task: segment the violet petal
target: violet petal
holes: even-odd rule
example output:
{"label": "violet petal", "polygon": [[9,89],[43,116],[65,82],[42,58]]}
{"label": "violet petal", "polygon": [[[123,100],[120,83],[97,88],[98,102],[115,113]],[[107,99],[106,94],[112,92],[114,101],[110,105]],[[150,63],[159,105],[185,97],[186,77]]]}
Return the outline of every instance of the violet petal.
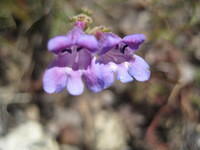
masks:
{"label": "violet petal", "polygon": [[98,43],[96,39],[93,35],[83,34],[82,34],[77,41],[77,45],[81,47],[83,47],[91,51],[91,52],[95,52],[98,48]]}
{"label": "violet petal", "polygon": [[149,66],[145,60],[141,57],[136,55],[134,55],[135,59],[134,61],[130,62],[130,65],[128,69],[129,74],[133,77],[138,81],[142,81],[141,82],[148,80],[150,77],[150,73]]}
{"label": "violet petal", "polygon": [[92,58],[91,54],[88,50],[84,49],[82,50],[78,53],[76,57],[79,57],[78,60],[77,64],[78,62],[78,68],[81,69],[87,69],[87,67],[91,64]]}
{"label": "violet petal", "polygon": [[49,68],[57,66],[58,67],[72,67],[73,62],[74,64],[75,54],[71,54],[66,52],[66,53],[61,55],[57,55],[56,57],[52,62],[49,67]]}
{"label": "violet petal", "polygon": [[132,49],[134,50],[138,49],[140,45],[144,42],[146,38],[145,35],[141,34],[131,34],[133,35],[128,35],[124,37],[122,41],[126,44]]}
{"label": "violet petal", "polygon": [[57,92],[56,93],[61,91],[65,88],[67,80],[67,78],[66,74],[64,70],[64,68],[56,67],[52,67],[54,68],[51,68],[45,71],[43,79],[43,86],[44,90],[48,93],[53,93]]}
{"label": "violet petal", "polygon": [[64,36],[57,36],[49,40],[48,45],[48,50],[51,52],[58,53],[62,50],[70,46],[71,44],[70,39],[68,37]]}
{"label": "violet petal", "polygon": [[99,38],[99,42],[100,50],[99,54],[103,54],[110,50],[116,46],[120,43],[121,39],[120,37],[112,33],[102,33],[100,37]]}
{"label": "violet petal", "polygon": [[109,65],[106,65],[93,63],[93,66],[83,75],[85,76],[83,76],[87,86],[90,90],[94,92],[98,92],[104,89],[109,87],[110,86],[111,86],[114,81],[114,75],[112,71],[109,67]]}
{"label": "violet petal", "polygon": [[128,69],[126,65],[127,64],[120,64],[119,66],[118,64],[117,73],[117,79],[121,81],[123,83],[125,83],[133,81],[132,75],[131,77],[129,73],[128,74]]}
{"label": "violet petal", "polygon": [[94,93],[98,92],[102,91],[104,87],[104,83],[103,80],[101,80],[94,74],[90,72],[88,72],[83,75],[84,82],[85,80],[86,85],[88,88],[89,89],[94,92],[96,92]]}
{"label": "violet petal", "polygon": [[72,71],[69,75],[67,83],[67,88],[68,92],[72,95],[80,95],[82,94],[84,90],[84,86],[83,82],[81,78],[81,74],[77,71]]}

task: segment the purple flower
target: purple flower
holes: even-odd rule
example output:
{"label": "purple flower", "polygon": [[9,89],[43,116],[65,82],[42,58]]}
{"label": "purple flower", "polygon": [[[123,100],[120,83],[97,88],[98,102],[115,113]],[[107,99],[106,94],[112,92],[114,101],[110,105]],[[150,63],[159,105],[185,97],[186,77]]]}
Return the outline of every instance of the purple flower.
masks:
{"label": "purple flower", "polygon": [[149,65],[141,57],[134,54],[134,53],[144,41],[146,37],[142,34],[135,34],[126,36],[123,38],[121,38],[116,35],[112,33],[106,33],[98,32],[96,35],[99,40],[100,49],[98,53],[98,58],[95,62],[106,65],[110,64],[112,67],[114,72],[117,72],[117,79],[124,83],[129,82],[135,79],[138,81],[145,81],[149,79],[150,75]]}
{"label": "purple flower", "polygon": [[83,92],[84,86],[82,79],[82,75],[84,71],[88,69],[88,68],[91,64],[93,58],[92,53],[96,51],[98,48],[98,43],[96,39],[93,35],[85,34],[83,31],[84,25],[80,22],[78,22],[74,27],[67,35],[57,36],[49,40],[48,45],[48,50],[53,53],[56,54],[56,58],[45,72],[43,80],[43,84],[44,90],[48,93],[53,93],[62,91],[66,87],[70,94],[75,95],[79,95]]}
{"label": "purple flower", "polygon": [[84,26],[80,23],[77,23],[71,31],[67,35],[57,36],[49,40],[48,45],[48,50],[56,55],[56,57],[44,74],[43,80],[43,84],[44,90],[48,93],[56,93],[61,91],[66,88],[70,94],[75,95],[79,95],[83,93],[84,87],[84,81],[90,90],[94,92],[98,92],[110,86],[114,80],[113,72],[105,65],[96,64],[94,54],[98,49],[98,42],[96,38],[92,35],[86,34],[82,31]]}
{"label": "purple flower", "polygon": [[132,81],[135,79],[139,81],[145,81],[149,79],[150,75],[149,65],[139,56],[135,55],[134,51],[138,49],[140,45],[144,42],[145,38],[144,34],[135,34],[126,36],[122,38],[112,33],[97,32],[96,37],[94,35],[86,34],[83,30],[85,26],[84,22],[78,21],[70,31],[65,35],[57,36],[49,40],[48,45],[48,50],[55,54],[55,58],[47,69],[44,74],[43,81],[43,86],[44,90],[48,93],[56,93],[61,91],[66,88],[70,94],[75,95],[79,95],[83,93],[85,83],[88,89],[94,92],[99,92],[111,86],[115,79],[115,72],[117,75],[117,79],[124,83]]}

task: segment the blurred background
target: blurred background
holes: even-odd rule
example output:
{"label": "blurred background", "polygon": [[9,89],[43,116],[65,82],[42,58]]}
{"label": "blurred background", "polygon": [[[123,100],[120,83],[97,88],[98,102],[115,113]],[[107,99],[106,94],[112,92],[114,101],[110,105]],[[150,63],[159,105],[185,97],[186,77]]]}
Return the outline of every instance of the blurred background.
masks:
{"label": "blurred background", "polygon": [[[0,150],[200,150],[200,46],[200,2],[196,0],[0,0]],[[69,18],[80,13],[81,8],[89,8],[92,12],[95,25],[104,25],[110,28],[122,37],[128,34],[139,33],[145,34],[148,38],[137,54],[145,58],[151,66],[152,75],[150,80],[144,83],[135,81],[127,84],[117,82],[110,88],[100,93],[95,94],[86,90],[82,96],[71,96],[65,91],[58,94],[49,95],[43,91],[41,82],[44,71],[53,57],[47,50],[46,46],[48,39],[54,36],[66,33],[71,27]]]}

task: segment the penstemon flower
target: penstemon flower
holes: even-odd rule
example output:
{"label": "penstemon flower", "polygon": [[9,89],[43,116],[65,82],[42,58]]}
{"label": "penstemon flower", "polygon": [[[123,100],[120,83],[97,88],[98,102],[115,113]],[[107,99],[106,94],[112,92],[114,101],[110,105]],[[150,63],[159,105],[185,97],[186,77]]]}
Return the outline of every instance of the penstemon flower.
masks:
{"label": "penstemon flower", "polygon": [[57,36],[49,40],[48,45],[48,50],[53,53],[57,55],[55,59],[50,66],[45,72],[43,79],[43,84],[44,90],[48,93],[60,92],[61,91],[66,87],[70,94],[74,95],[78,95],[82,93],[83,91],[84,85],[82,80],[82,76],[85,69],[86,70],[91,63],[93,58],[92,53],[96,51],[98,48],[98,43],[96,39],[93,35],[85,34],[83,31],[84,26],[85,26],[83,22],[77,22],[74,27],[67,35]]}
{"label": "penstemon flower", "polygon": [[66,88],[70,94],[75,95],[79,95],[83,93],[84,89],[84,81],[87,87],[87,88],[94,92],[99,92],[109,87],[113,84],[114,80],[114,74],[117,73],[117,79],[124,83],[129,82],[135,79],[139,81],[144,81],[148,80],[150,76],[150,72],[148,64],[139,56],[135,55],[134,51],[138,49],[140,45],[144,42],[145,38],[144,34],[135,34],[126,36],[122,38],[112,33],[105,32],[101,31],[97,31],[94,35],[85,33],[84,30],[87,24],[82,20],[77,20],[73,28],[69,31],[67,35],[57,36],[49,40],[48,45],[48,50],[53,53],[54,53],[56,57],[47,69],[44,74],[43,81],[43,86],[44,90],[48,93],[56,93],[61,91]]}
{"label": "penstemon flower", "polygon": [[134,53],[144,41],[146,37],[142,34],[136,34],[125,36],[124,38],[120,38],[120,37],[112,33],[97,32],[96,35],[99,40],[100,49],[98,52],[98,56],[96,62],[101,64],[110,65],[110,66],[114,72],[117,72],[117,79],[124,83],[129,82],[135,79],[138,81],[145,81],[149,79],[150,75],[149,65],[139,56],[134,54]]}

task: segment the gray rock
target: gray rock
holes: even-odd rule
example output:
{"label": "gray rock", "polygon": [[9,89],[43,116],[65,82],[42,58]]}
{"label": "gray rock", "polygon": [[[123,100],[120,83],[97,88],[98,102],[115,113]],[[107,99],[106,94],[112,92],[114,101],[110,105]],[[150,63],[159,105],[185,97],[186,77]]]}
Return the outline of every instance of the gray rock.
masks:
{"label": "gray rock", "polygon": [[59,150],[59,148],[56,142],[51,138],[43,132],[42,127],[39,123],[31,121],[30,121],[26,123],[19,126],[20,127],[15,128],[8,133],[5,137],[1,137],[0,140],[0,150]]}
{"label": "gray rock", "polygon": [[121,121],[119,117],[115,114],[111,112],[103,111],[102,112],[98,114],[95,118],[95,124],[94,122],[95,132],[95,140],[96,138],[95,146],[97,150],[122,150],[126,148],[126,138],[127,138]]}

